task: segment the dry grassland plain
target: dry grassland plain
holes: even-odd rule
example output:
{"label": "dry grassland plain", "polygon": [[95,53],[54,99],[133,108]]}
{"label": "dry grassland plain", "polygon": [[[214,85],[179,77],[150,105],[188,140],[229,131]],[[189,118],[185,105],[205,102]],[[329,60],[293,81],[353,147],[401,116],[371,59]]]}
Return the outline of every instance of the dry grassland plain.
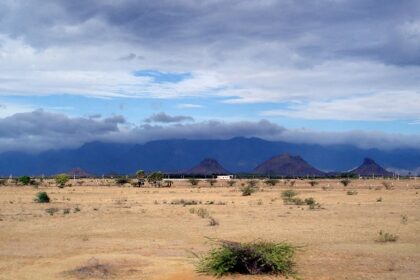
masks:
{"label": "dry grassland plain", "polygon": [[[420,278],[420,180],[407,180],[393,181],[393,189],[385,189],[381,180],[354,180],[346,188],[337,180],[318,180],[319,184],[313,187],[306,180],[297,180],[293,187],[301,198],[313,197],[322,206],[318,209],[310,210],[308,206],[286,205],[281,198],[281,191],[291,188],[288,183],[281,182],[272,188],[258,182],[259,191],[249,196],[242,196],[239,189],[241,182],[230,188],[225,182],[219,181],[212,187],[203,180],[198,187],[191,187],[188,181],[175,181],[172,188],[134,188],[130,186],[117,187],[112,180],[88,180],[69,181],[73,185],[61,189],[45,183],[38,188],[17,186],[0,186],[0,279],[171,279],[215,279],[210,276],[200,274],[195,271],[196,255],[205,254],[212,246],[211,238],[235,241],[254,241],[258,240],[285,241],[301,246],[296,255],[297,268],[300,279],[351,279],[412,280]],[[280,276],[260,276],[230,275],[221,279],[284,279]],[[399,236],[397,242],[377,242],[379,230]],[[219,224],[210,227],[208,217],[201,218],[191,208],[204,208]],[[35,203],[34,198],[39,191],[46,191],[51,199],[51,203]],[[199,205],[170,204],[180,199],[195,200]]]}

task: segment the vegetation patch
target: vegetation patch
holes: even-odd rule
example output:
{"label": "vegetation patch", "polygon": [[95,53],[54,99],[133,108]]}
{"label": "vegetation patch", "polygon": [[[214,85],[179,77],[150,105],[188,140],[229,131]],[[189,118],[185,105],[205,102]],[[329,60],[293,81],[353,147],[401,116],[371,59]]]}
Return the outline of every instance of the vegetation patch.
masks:
{"label": "vegetation patch", "polygon": [[396,242],[398,239],[398,235],[389,233],[382,230],[380,230],[378,234],[379,235],[376,241],[382,243],[392,242]]}
{"label": "vegetation patch", "polygon": [[50,198],[46,192],[38,192],[35,197],[34,201],[38,203],[48,203],[50,202]]}
{"label": "vegetation patch", "polygon": [[243,243],[227,241],[218,241],[217,246],[206,255],[200,258],[196,268],[199,272],[217,276],[222,276],[235,273],[256,275],[259,274],[280,274],[286,276],[294,276],[296,275],[294,258],[296,247],[288,243],[260,242]]}
{"label": "vegetation patch", "polygon": [[180,205],[184,206],[191,205],[195,205],[202,204],[202,202],[201,201],[185,199],[174,199],[176,200],[172,200],[170,204],[175,205]]}
{"label": "vegetation patch", "polygon": [[115,272],[113,267],[111,265],[104,263],[99,263],[96,259],[92,259],[85,265],[76,268],[67,272],[66,274],[68,274],[79,279],[90,279],[94,278],[99,279],[106,279],[115,276]]}
{"label": "vegetation patch", "polygon": [[355,190],[349,190],[348,192],[347,190],[347,195],[356,195],[359,193]]}

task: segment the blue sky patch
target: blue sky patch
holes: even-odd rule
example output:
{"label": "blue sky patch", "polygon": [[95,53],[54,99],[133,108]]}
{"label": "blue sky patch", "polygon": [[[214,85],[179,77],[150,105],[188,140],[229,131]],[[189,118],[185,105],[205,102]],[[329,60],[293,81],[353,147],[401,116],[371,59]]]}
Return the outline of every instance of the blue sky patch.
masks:
{"label": "blue sky patch", "polygon": [[190,78],[192,77],[192,74],[188,72],[179,73],[171,72],[162,72],[154,70],[138,70],[140,71],[135,71],[134,74],[136,76],[153,78],[153,82],[161,84],[164,83],[177,83]]}

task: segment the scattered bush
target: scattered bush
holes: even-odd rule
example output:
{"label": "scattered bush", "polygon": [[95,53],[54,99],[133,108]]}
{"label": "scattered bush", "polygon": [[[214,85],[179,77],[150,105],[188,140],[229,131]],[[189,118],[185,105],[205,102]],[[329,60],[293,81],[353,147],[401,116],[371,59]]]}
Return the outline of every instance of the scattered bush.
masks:
{"label": "scattered bush", "polygon": [[50,199],[47,193],[45,192],[38,192],[35,197],[34,201],[38,203],[49,203],[50,201]]}
{"label": "scattered bush", "polygon": [[347,190],[347,195],[356,195],[359,193],[355,190],[349,190],[348,192]]}
{"label": "scattered bush", "polygon": [[192,200],[184,199],[174,199],[176,200],[172,200],[170,204],[175,205],[180,205],[184,206],[189,205],[194,205],[201,204],[201,201]]}
{"label": "scattered bush", "polygon": [[290,185],[292,188],[295,184],[295,181],[290,181]]}
{"label": "scattered bush", "polygon": [[215,219],[213,217],[209,217],[209,224],[207,225],[211,226],[215,226],[219,225],[219,222]]}
{"label": "scattered bush", "polygon": [[28,185],[30,183],[31,179],[29,176],[22,176],[18,178],[18,182],[24,185]]}
{"label": "scattered bush", "polygon": [[236,181],[234,180],[228,180],[227,183],[230,187],[234,186],[236,183]]}
{"label": "scattered bush", "polygon": [[407,225],[406,224],[408,223],[408,219],[407,215],[401,215],[401,224]]}
{"label": "scattered bush", "polygon": [[149,175],[147,178],[148,183],[155,187],[160,187],[164,176],[162,172],[154,172],[150,174]]}
{"label": "scattered bush", "polygon": [[308,182],[313,188],[314,186],[319,184],[319,182],[314,180],[312,180]]}
{"label": "scattered bush", "polygon": [[65,185],[70,179],[70,178],[67,174],[63,173],[62,174],[58,174],[55,178],[55,181],[58,186],[58,187],[63,188]]}
{"label": "scattered bush", "polygon": [[119,177],[115,179],[115,183],[118,185],[123,185],[129,183],[129,180],[127,178],[123,177]]}
{"label": "scattered bush", "polygon": [[209,186],[212,186],[218,181],[215,179],[209,179],[205,180],[211,185]]}
{"label": "scattered bush", "polygon": [[292,190],[284,190],[281,194],[281,196],[283,199],[284,200],[290,199],[298,194],[296,191]]}
{"label": "scattered bush", "polygon": [[199,208],[195,210],[195,212],[199,217],[204,218],[208,218],[210,215],[207,209],[203,208]]}
{"label": "scattered bush", "polygon": [[341,184],[346,187],[347,186],[351,183],[351,180],[347,179],[344,179],[339,182],[343,183]]}
{"label": "scattered bush", "polygon": [[381,231],[380,229],[378,238],[375,240],[378,242],[384,243],[389,242],[396,242],[398,240],[398,236],[397,235],[386,232],[385,233],[382,229]]}
{"label": "scattered bush", "polygon": [[47,208],[46,210],[45,208],[45,212],[52,216],[56,213],[60,211],[59,210],[58,208]]}
{"label": "scattered bush", "polygon": [[189,180],[188,178],[188,182],[192,185],[190,186],[197,186],[199,184],[199,180],[194,178],[190,178]]}
{"label": "scattered bush", "polygon": [[270,186],[274,186],[278,184],[279,182],[279,180],[277,179],[267,179],[263,182],[267,185]]}
{"label": "scattered bush", "polygon": [[221,276],[232,273],[250,274],[254,275],[259,274],[281,274],[286,276],[294,276],[296,273],[295,268],[294,255],[297,248],[287,243],[260,242],[250,243],[244,243],[225,241],[219,241],[218,246],[210,251],[207,256],[201,257],[197,265],[197,271],[216,276]]}
{"label": "scattered bush", "polygon": [[389,190],[393,188],[393,184],[389,182],[385,181],[383,181],[382,184],[385,188],[387,190]]}
{"label": "scattered bush", "polygon": [[251,194],[256,192],[256,188],[250,185],[245,185],[247,186],[241,187],[242,196],[250,196]]}

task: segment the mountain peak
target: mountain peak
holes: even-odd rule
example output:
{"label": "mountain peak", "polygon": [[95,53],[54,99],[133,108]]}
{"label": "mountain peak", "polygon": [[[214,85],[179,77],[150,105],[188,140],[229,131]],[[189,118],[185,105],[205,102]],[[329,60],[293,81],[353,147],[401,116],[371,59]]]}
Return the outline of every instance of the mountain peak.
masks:
{"label": "mountain peak", "polygon": [[254,169],[254,173],[264,175],[290,176],[321,176],[325,174],[318,170],[309,164],[299,156],[293,156],[287,153],[285,153],[274,157],[264,162],[258,166]]}
{"label": "mountain peak", "polygon": [[355,169],[349,172],[356,174],[360,176],[392,176],[392,173],[386,170],[374,161],[373,159],[369,158],[365,158],[360,166]]}
{"label": "mountain peak", "polygon": [[210,158],[204,158],[200,163],[184,173],[190,174],[203,175],[228,174],[229,173],[223,166],[219,164],[219,163],[216,159]]}

